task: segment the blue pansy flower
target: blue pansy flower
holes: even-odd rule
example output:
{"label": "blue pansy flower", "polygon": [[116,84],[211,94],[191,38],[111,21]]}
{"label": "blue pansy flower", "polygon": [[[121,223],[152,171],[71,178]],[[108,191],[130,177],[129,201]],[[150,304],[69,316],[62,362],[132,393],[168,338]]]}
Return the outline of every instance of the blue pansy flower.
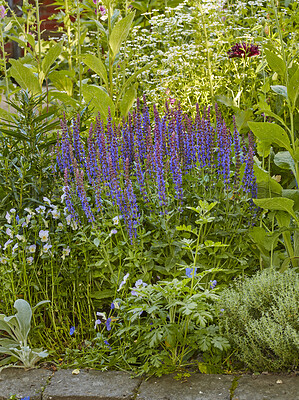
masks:
{"label": "blue pansy flower", "polygon": [[105,324],[106,324],[107,331],[110,331],[111,329],[111,325],[110,327],[111,322],[111,318],[108,318]]}

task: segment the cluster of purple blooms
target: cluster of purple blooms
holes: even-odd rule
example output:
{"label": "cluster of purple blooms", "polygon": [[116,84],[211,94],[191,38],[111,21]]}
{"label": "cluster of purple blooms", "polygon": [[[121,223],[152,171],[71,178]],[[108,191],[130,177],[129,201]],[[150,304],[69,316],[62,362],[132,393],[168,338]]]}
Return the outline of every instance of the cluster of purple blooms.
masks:
{"label": "cluster of purple blooms", "polygon": [[227,52],[230,59],[231,58],[245,58],[260,55],[259,45],[251,44],[243,42],[244,43],[237,43]]}
{"label": "cluster of purple blooms", "polygon": [[216,171],[217,181],[222,179],[225,189],[231,192],[248,194],[252,197],[256,197],[256,182],[253,170],[254,142],[249,134],[249,146],[241,138],[235,126],[232,133],[226,124],[216,106],[216,124],[212,123],[210,107],[201,116],[198,107],[194,119],[183,113],[178,102],[174,108],[166,104],[166,112],[161,116],[154,105],[152,119],[144,97],[143,111],[138,98],[137,108],[121,125],[115,126],[109,113],[106,127],[99,116],[91,126],[87,135],[80,132],[80,118],[74,119],[70,128],[65,120],[61,121],[62,133],[58,136],[56,155],[59,172],[64,178],[64,198],[69,212],[77,223],[81,221],[75,205],[79,201],[89,222],[94,224],[96,213],[105,213],[105,205],[108,201],[118,208],[132,241],[136,236],[142,202],[147,209],[152,211],[158,208],[160,213],[167,213],[167,208],[173,200],[181,207],[184,197],[184,178],[191,173],[198,175],[200,170],[205,174],[210,174]]}

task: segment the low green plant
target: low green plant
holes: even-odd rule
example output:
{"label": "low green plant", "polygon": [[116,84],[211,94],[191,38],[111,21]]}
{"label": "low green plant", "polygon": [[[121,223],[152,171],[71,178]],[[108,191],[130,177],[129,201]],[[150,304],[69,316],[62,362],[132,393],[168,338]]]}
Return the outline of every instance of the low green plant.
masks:
{"label": "low green plant", "polygon": [[229,340],[237,358],[253,371],[276,371],[288,369],[297,369],[299,361],[299,313],[298,309],[299,293],[299,276],[292,270],[287,270],[283,274],[272,269],[266,269],[253,277],[237,282],[234,287],[226,290],[221,294],[219,305],[222,315],[220,322],[221,331]]}
{"label": "low green plant", "polygon": [[19,360],[25,368],[32,368],[40,359],[48,356],[48,352],[41,349],[31,349],[28,342],[28,337],[31,327],[31,321],[33,312],[37,307],[49,302],[48,300],[39,302],[35,307],[31,308],[30,304],[25,300],[21,299],[17,299],[14,304],[14,308],[18,311],[15,315],[9,316],[0,313],[0,331],[6,332],[0,336],[0,353],[11,356],[9,358],[5,358],[0,365],[7,364],[15,359]]}

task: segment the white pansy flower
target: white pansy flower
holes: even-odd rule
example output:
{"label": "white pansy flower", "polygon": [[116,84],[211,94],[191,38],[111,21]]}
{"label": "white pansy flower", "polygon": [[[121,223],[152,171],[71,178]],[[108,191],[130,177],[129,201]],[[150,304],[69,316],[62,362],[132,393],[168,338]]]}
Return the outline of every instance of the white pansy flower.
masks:
{"label": "white pansy flower", "polygon": [[19,241],[27,242],[26,241],[26,240],[24,236],[22,235],[17,234],[16,237]]}
{"label": "white pansy flower", "polygon": [[7,262],[7,258],[5,257],[0,257],[0,263],[2,264],[6,264]]}
{"label": "white pansy flower", "polygon": [[10,213],[16,213],[16,209],[12,208],[11,210],[10,208]]}
{"label": "white pansy flower", "polygon": [[4,246],[3,250],[7,250],[5,249],[14,241],[10,239],[4,244]]}
{"label": "white pansy flower", "polygon": [[58,225],[57,225],[59,229],[62,229],[63,228],[63,224],[60,222],[59,221]]}
{"label": "white pansy flower", "polygon": [[39,235],[40,238],[42,242],[46,242],[48,241],[49,231],[44,230],[40,230]]}
{"label": "white pansy flower", "polygon": [[13,238],[13,234],[11,229],[9,228],[6,229],[6,234],[11,238]]}
{"label": "white pansy flower", "polygon": [[53,208],[55,209],[51,210],[51,213],[54,219],[58,219],[60,217],[60,213],[57,208]]}
{"label": "white pansy flower", "polygon": [[29,265],[31,265],[32,264],[34,259],[32,258],[34,257],[28,257],[26,260]]}
{"label": "white pansy flower", "polygon": [[75,230],[79,229],[78,228],[78,225],[76,221],[73,219],[71,219],[71,224],[70,224],[72,229]]}
{"label": "white pansy flower", "polygon": [[67,225],[70,225],[71,221],[72,220],[71,215],[67,215],[66,218]]}
{"label": "white pansy flower", "polygon": [[50,207],[52,205],[51,201],[49,201],[51,200],[46,197],[43,197],[43,201],[46,202]]}
{"label": "white pansy flower", "polygon": [[120,284],[119,288],[116,290],[118,291],[122,290],[121,289],[125,284],[129,276],[129,273],[127,273],[124,277],[121,283]]}
{"label": "white pansy flower", "polygon": [[43,246],[43,250],[44,252],[48,252],[49,249],[52,248],[52,245],[51,245],[47,243],[47,244]]}
{"label": "white pansy flower", "polygon": [[10,224],[11,222],[11,216],[7,211],[5,217],[8,223]]}
{"label": "white pansy flower", "polygon": [[13,246],[12,251],[12,253],[13,255],[18,247],[18,243],[17,243]]}
{"label": "white pansy flower", "polygon": [[118,225],[120,220],[122,216],[116,216],[113,218],[112,219],[114,225]]}
{"label": "white pansy flower", "polygon": [[36,208],[35,211],[39,214],[44,214],[44,213],[46,209],[46,207],[44,206],[40,206]]}
{"label": "white pansy flower", "polygon": [[62,253],[61,259],[62,257],[63,261],[67,255],[68,257],[70,253],[70,247],[68,246],[67,248],[63,248]]}
{"label": "white pansy flower", "polygon": [[33,244],[28,247],[30,248],[28,248],[30,253],[35,253],[36,249],[36,245],[34,244]]}

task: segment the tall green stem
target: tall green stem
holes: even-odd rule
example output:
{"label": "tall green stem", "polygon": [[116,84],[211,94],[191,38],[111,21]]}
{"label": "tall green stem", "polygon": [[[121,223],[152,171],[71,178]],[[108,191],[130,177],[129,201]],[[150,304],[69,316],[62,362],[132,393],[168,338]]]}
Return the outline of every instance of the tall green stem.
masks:
{"label": "tall green stem", "polygon": [[35,1],[36,5],[36,15],[37,25],[38,43],[38,73],[40,76],[41,68],[41,36],[40,23],[39,6],[39,1],[37,0]]}

